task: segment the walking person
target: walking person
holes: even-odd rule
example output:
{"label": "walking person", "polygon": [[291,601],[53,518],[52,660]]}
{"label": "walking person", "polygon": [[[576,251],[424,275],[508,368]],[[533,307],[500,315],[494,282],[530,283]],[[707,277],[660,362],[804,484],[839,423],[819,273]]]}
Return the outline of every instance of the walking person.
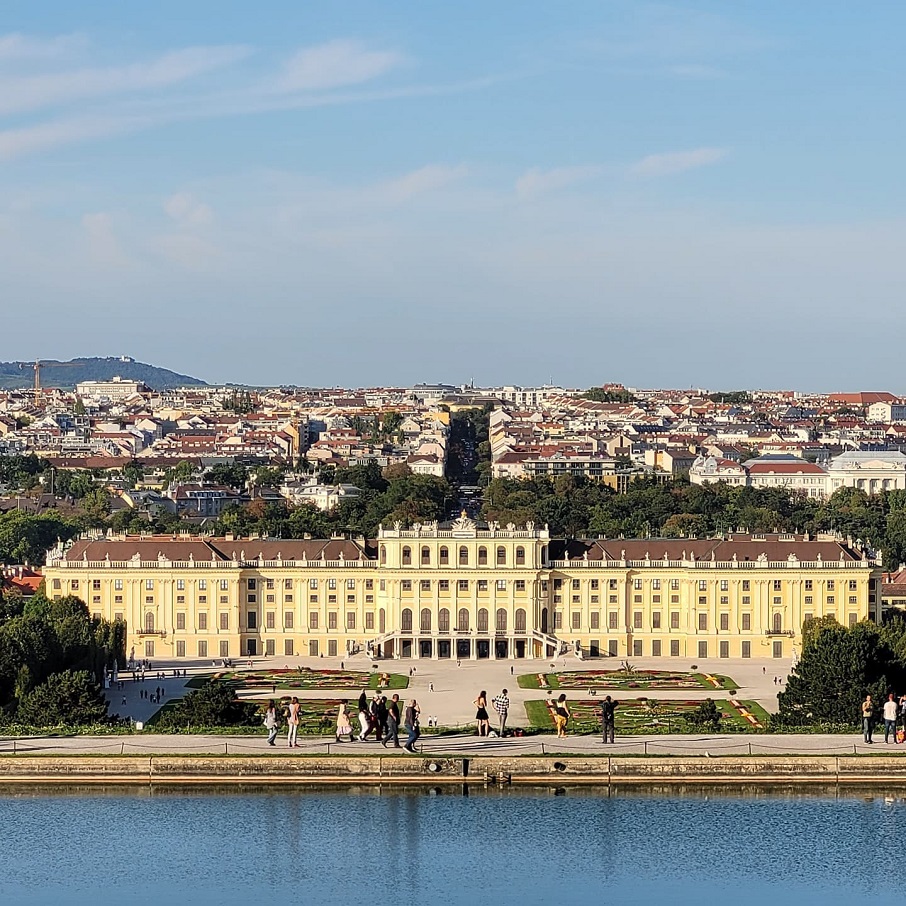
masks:
{"label": "walking person", "polygon": [[561,693],[553,707],[553,715],[558,738],[567,738],[566,730],[570,714],[565,693]]}
{"label": "walking person", "polygon": [[414,746],[420,735],[419,721],[420,709],[416,700],[414,698],[409,700],[405,713],[405,726],[409,735],[406,742],[403,747],[408,753],[415,754]]}
{"label": "walking person", "polygon": [[894,694],[890,693],[887,700],[883,706],[884,732],[884,742],[889,744],[891,735],[895,744],[896,740],[898,706]]}
{"label": "walking person", "polygon": [[601,703],[601,711],[603,742],[613,744],[615,735],[615,710],[618,706],[618,702],[612,700],[611,696],[607,695]]}
{"label": "walking person", "polygon": [[268,731],[267,744],[271,746],[275,746],[275,742],[278,731],[278,722],[275,701],[270,699],[264,718],[264,725]]}
{"label": "walking person", "polygon": [[392,742],[394,748],[400,748],[400,744],[398,735],[400,720],[399,695],[395,693],[387,705],[387,718],[386,731],[382,743],[385,748]]}
{"label": "walking person", "polygon": [[473,703],[476,707],[476,718],[479,737],[486,737],[489,732],[489,715],[487,709],[487,693],[483,689]]}
{"label": "walking person", "polygon": [[508,690],[504,688],[501,694],[495,697],[493,701],[494,708],[497,712],[499,720],[499,734],[502,738],[505,734],[506,724],[510,702],[508,695]]}
{"label": "walking person", "polygon": [[353,729],[350,722],[347,710],[347,702],[344,700],[339,704],[336,725],[336,737],[338,742],[345,738],[349,741],[352,741]]}
{"label": "walking person", "polygon": [[906,731],[906,693],[900,697],[899,701],[900,711],[900,716],[903,730]]}
{"label": "walking person", "polygon": [[863,737],[865,743],[870,744],[874,741],[872,739],[874,716],[874,706],[870,694],[868,694],[863,702],[861,706]]}
{"label": "walking person", "polygon": [[289,705],[288,726],[288,747],[299,747],[297,740],[300,706],[297,696],[293,696]]}
{"label": "walking person", "polygon": [[376,692],[371,703],[370,714],[370,729],[374,731],[376,740],[380,742],[382,738],[381,713],[381,698]]}
{"label": "walking person", "polygon": [[359,741],[364,741],[367,735],[370,731],[370,716],[366,692],[363,690],[358,701],[358,715],[360,727],[360,731],[358,737]]}

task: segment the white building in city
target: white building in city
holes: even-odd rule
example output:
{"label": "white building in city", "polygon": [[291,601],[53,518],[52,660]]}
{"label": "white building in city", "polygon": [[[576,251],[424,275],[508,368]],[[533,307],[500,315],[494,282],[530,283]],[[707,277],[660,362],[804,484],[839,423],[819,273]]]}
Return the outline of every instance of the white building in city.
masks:
{"label": "white building in city", "polygon": [[120,401],[142,393],[146,393],[150,389],[141,381],[127,380],[117,376],[108,381],[87,381],[79,382],[76,386],[76,391],[79,397],[83,399]]}
{"label": "white building in city", "polygon": [[906,490],[906,455],[898,451],[858,451],[844,453],[834,458],[830,463],[828,469],[828,495],[841,487],[855,487],[871,494],[886,490]]}

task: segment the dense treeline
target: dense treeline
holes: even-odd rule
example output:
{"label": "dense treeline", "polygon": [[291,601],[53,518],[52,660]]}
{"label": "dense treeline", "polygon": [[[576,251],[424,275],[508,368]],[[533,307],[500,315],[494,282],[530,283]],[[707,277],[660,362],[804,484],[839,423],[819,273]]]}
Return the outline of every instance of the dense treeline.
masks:
{"label": "dense treeline", "polygon": [[353,484],[361,490],[360,496],[344,499],[332,512],[323,512],[307,504],[293,508],[282,502],[266,502],[261,499],[225,510],[216,526],[216,531],[246,534],[255,532],[276,537],[300,537],[306,534],[316,537],[329,537],[336,532],[374,537],[380,524],[390,525],[397,520],[405,524],[443,519],[447,507],[456,496],[452,486],[440,477],[413,474],[406,465],[393,465],[382,470],[375,462],[361,466],[322,470],[322,481],[327,484]]}
{"label": "dense treeline", "polygon": [[83,725],[106,720],[107,705],[100,688],[105,670],[113,667],[114,663],[124,664],[125,624],[92,618],[85,603],[76,597],[69,596],[53,602],[40,592],[28,600],[8,593],[0,601],[0,721],[34,726]]}
{"label": "dense treeline", "polygon": [[555,536],[704,537],[730,530],[803,532],[836,531],[882,548],[887,563],[894,566],[906,558],[906,491],[892,491],[870,496],[858,489],[842,488],[825,501],[790,494],[784,490],[730,487],[722,483],[701,486],[679,481],[663,484],[653,480],[639,480],[624,494],[618,494],[601,483],[571,476],[527,480],[495,479],[486,490],[483,517],[503,523],[523,524],[529,520],[548,525]]}

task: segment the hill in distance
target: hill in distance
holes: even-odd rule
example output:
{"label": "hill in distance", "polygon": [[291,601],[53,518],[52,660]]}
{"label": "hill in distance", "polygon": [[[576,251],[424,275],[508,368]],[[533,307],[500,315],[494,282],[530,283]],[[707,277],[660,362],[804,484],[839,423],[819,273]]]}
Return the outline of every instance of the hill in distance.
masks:
{"label": "hill in distance", "polygon": [[[124,379],[141,381],[154,390],[163,390],[186,386],[204,386],[205,382],[197,378],[136,361],[128,356],[118,357],[101,357],[75,358],[66,362],[58,362],[54,360],[41,360],[41,386],[50,388],[73,389],[78,382],[91,380],[106,381],[118,376]],[[16,389],[32,387],[34,383],[34,362],[0,362],[0,389]]]}

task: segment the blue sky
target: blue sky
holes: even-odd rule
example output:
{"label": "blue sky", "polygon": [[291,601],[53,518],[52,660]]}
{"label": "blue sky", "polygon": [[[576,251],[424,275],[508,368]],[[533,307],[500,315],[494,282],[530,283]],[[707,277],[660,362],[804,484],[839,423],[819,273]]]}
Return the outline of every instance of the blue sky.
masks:
{"label": "blue sky", "polygon": [[906,181],[902,178],[905,3],[824,0],[648,3],[641,0],[582,2],[282,2],[7,2],[0,28],[0,359],[126,354],[215,381],[349,385],[430,381],[586,385],[614,380],[637,386],[884,388],[906,393],[897,358],[878,341],[893,332],[906,304]]}

